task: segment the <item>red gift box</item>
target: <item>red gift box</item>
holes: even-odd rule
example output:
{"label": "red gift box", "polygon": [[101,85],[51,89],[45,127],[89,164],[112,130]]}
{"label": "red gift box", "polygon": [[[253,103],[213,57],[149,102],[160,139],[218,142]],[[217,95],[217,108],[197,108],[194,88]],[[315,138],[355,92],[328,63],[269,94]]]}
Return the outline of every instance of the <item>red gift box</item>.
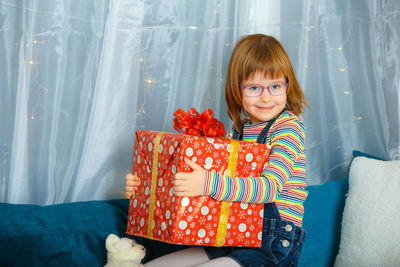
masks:
{"label": "red gift box", "polygon": [[267,145],[222,138],[197,137],[178,133],[170,133],[150,131],[137,131],[135,145],[133,167],[133,173],[141,178],[141,184],[130,200],[127,229],[127,234],[139,236],[175,244],[217,246],[234,246],[261,247],[261,241],[263,221],[263,204],[256,204],[236,202],[218,201],[207,196],[189,197],[178,197],[174,195],[172,180],[174,174],[181,171],[186,172],[192,171],[184,162],[184,156],[201,166],[206,170],[214,170],[218,172],[222,169],[226,175],[240,176],[260,176],[269,155],[269,149]]}

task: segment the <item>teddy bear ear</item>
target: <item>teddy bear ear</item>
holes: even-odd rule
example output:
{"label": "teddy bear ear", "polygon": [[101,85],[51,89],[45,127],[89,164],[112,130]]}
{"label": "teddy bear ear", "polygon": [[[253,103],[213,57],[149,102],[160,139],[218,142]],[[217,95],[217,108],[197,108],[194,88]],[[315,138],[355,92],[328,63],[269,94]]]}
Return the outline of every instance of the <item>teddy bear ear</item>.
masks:
{"label": "teddy bear ear", "polygon": [[120,240],[120,239],[117,235],[113,234],[109,234],[106,239],[106,247],[108,251],[112,251],[114,247],[114,244]]}

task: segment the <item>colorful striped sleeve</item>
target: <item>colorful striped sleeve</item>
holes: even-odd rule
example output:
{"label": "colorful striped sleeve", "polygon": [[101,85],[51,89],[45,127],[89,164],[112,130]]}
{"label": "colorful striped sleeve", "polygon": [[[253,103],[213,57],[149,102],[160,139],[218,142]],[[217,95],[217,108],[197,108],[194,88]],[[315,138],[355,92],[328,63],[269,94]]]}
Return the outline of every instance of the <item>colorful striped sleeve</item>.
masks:
{"label": "colorful striped sleeve", "polygon": [[206,175],[206,180],[204,188],[204,195],[208,195],[217,200],[234,201],[253,203],[265,203],[274,202],[292,174],[294,164],[304,149],[304,138],[305,140],[303,125],[299,120],[291,119],[279,120],[279,118],[271,128],[272,136],[270,137],[271,151],[269,161],[266,165],[260,177],[233,177],[221,175],[214,171],[208,171]]}

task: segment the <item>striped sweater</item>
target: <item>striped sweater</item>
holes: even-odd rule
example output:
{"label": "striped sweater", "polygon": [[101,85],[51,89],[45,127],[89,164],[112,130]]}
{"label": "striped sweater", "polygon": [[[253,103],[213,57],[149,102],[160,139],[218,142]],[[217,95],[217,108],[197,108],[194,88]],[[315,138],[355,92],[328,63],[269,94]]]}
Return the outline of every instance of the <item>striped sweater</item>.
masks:
{"label": "striped sweater", "polygon": [[[299,117],[290,112],[285,111],[278,117],[269,130],[266,141],[271,147],[269,161],[266,165],[260,177],[233,177],[221,175],[214,171],[208,171],[206,175],[206,180],[204,190],[204,194],[209,196],[217,200],[234,201],[253,203],[266,203],[275,202],[282,219],[291,221],[301,227],[304,213],[304,208],[303,204],[308,194],[306,190],[305,169],[305,162],[306,158],[304,146],[305,139],[304,128],[302,123]],[[243,141],[256,142],[258,135],[268,122],[266,122],[254,125],[246,124],[243,130]],[[232,129],[229,136],[232,137]]]}

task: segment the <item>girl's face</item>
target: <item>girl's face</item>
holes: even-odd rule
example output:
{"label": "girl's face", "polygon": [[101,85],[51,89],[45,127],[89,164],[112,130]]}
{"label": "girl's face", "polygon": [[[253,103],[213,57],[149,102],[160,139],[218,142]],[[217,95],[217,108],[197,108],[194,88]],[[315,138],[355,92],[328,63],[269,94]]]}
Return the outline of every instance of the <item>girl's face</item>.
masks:
{"label": "girl's face", "polygon": [[[263,122],[268,121],[274,118],[280,114],[284,109],[286,104],[287,98],[286,89],[282,95],[272,96],[269,92],[267,88],[265,88],[261,95],[257,97],[252,97],[246,96],[243,91],[242,105],[244,109],[249,115],[251,124],[257,124]],[[265,87],[278,84],[281,85],[286,84],[286,80],[283,76],[276,79],[270,79],[266,78],[262,72],[256,71],[253,76],[242,82],[241,86],[252,86],[257,85]]]}

